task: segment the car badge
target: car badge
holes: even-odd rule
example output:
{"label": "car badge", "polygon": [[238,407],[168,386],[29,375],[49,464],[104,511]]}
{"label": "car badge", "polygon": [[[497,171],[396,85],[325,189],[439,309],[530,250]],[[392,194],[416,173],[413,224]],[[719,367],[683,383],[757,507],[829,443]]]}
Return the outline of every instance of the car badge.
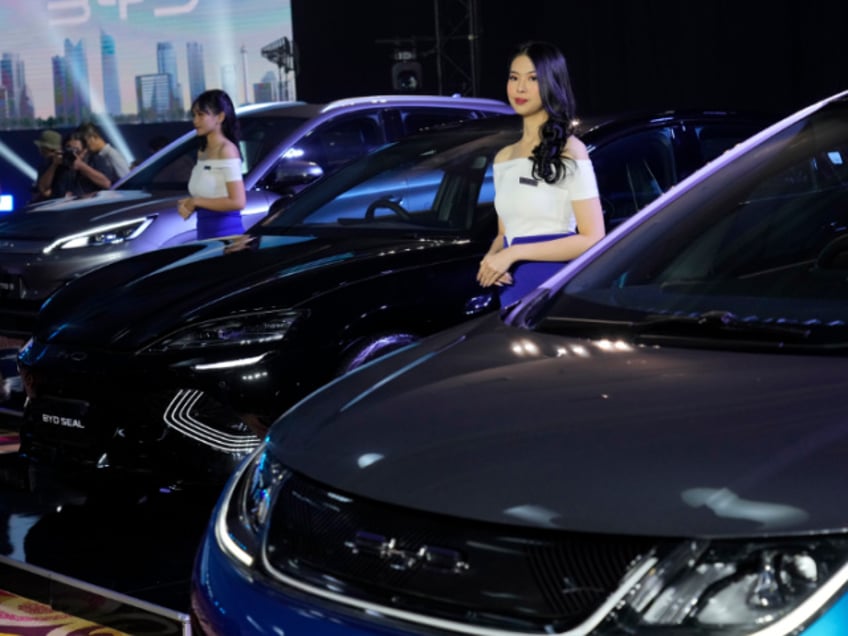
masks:
{"label": "car badge", "polygon": [[363,555],[377,557],[393,569],[403,571],[410,570],[419,566],[425,569],[457,574],[468,571],[470,566],[459,551],[453,549],[426,545],[408,549],[401,546],[396,538],[365,531],[358,531],[353,540],[344,543],[353,555]]}

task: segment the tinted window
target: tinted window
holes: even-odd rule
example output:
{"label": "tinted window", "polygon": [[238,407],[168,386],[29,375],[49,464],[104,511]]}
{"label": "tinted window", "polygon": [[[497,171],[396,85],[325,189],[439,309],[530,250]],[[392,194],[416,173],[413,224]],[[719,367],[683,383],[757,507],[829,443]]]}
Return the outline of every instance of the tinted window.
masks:
{"label": "tinted window", "polygon": [[[159,152],[134,172],[118,189],[125,190],[135,189],[186,190],[190,173],[195,163],[198,149],[198,140],[193,134],[178,143]],[[271,152],[275,150],[282,140],[305,121],[303,118],[285,117],[265,117],[258,114],[239,116],[241,135],[241,148],[244,158],[245,173],[249,173],[255,165]]]}
{"label": "tinted window", "polygon": [[319,164],[325,173],[331,173],[350,161],[361,157],[382,144],[384,140],[377,113],[366,116],[359,116],[332,121],[311,132],[290,151],[289,157]]}
{"label": "tinted window", "polygon": [[667,128],[635,133],[595,149],[591,156],[594,166],[608,231],[632,215],[677,182],[677,169],[674,155],[672,130]]}
{"label": "tinted window", "polygon": [[551,312],[551,316],[587,315],[636,319],[640,316],[699,316],[709,312],[730,312],[748,325],[803,326],[814,331],[845,327],[848,306],[848,113],[842,104],[790,129],[724,167],[700,187],[687,192],[646,223],[631,231],[571,282]]}
{"label": "tinted window", "polygon": [[701,152],[701,156],[703,163],[710,161],[743,140],[751,136],[760,130],[760,126],[754,124],[748,125],[720,124],[695,125],[695,132]]}
{"label": "tinted window", "polygon": [[476,112],[463,109],[431,109],[421,108],[401,112],[404,130],[404,134],[412,134],[428,128],[465,119],[473,119],[477,117]]}
{"label": "tinted window", "polygon": [[493,182],[491,164],[495,153],[514,135],[510,132],[483,136],[478,139],[466,132],[456,135],[426,136],[387,148],[343,169],[325,182],[322,187],[305,192],[278,216],[263,223],[260,232],[290,231],[292,227],[319,228],[343,228],[347,231],[358,229],[369,232],[399,228],[420,230],[457,231],[468,230],[477,219],[491,217],[492,225],[481,230],[490,233],[494,232]]}

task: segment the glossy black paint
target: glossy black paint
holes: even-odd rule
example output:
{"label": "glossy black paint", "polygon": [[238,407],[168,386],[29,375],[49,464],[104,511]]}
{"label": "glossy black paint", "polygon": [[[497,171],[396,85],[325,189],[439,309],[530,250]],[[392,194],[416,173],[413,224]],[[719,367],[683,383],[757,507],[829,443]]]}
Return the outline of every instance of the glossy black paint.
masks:
{"label": "glossy black paint", "polygon": [[[150,157],[109,189],[80,199],[46,201],[0,217],[0,334],[26,337],[32,327],[32,317],[45,298],[62,284],[94,268],[156,249],[185,243],[196,239],[194,215],[185,221],[176,211],[177,200],[185,195],[191,168],[196,159],[197,139],[193,129]],[[274,201],[292,196],[315,181],[375,148],[432,125],[462,119],[473,119],[512,112],[506,103],[488,99],[418,95],[394,95],[345,99],[326,104],[287,102],[245,106],[238,110],[245,172],[246,205],[241,215],[246,228],[263,218]],[[70,237],[86,237],[87,243],[68,248]],[[118,228],[139,228],[122,240]]]}

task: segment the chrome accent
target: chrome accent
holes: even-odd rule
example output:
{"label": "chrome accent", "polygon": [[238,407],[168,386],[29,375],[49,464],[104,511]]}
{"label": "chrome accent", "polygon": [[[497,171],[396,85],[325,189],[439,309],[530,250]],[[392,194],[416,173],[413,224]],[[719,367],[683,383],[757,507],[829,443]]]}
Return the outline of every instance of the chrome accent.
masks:
{"label": "chrome accent", "polygon": [[396,539],[364,531],[358,531],[352,541],[347,541],[344,545],[355,555],[367,555],[374,556],[388,563],[389,567],[398,570],[409,570],[419,565],[428,569],[442,571],[448,573],[461,573],[469,569],[469,563],[463,560],[460,552],[453,549],[424,545],[417,549],[406,550],[399,547]]}
{"label": "chrome accent", "polygon": [[223,432],[209,426],[198,420],[191,415],[191,410],[204,394],[197,390],[179,390],[166,408],[163,417],[165,424],[171,429],[183,435],[217,450],[232,453],[243,453],[252,451],[259,446],[261,440],[253,434],[235,435]]}
{"label": "chrome accent", "polygon": [[[477,626],[446,619],[442,619],[365,601],[302,582],[274,568],[263,550],[262,554],[263,566],[280,581],[289,586],[314,596],[326,599],[346,606],[350,606],[371,614],[388,616],[416,624],[457,633],[475,636],[516,636],[520,634],[527,636],[527,632],[519,632],[511,630]],[[563,632],[558,632],[556,636],[588,636],[626,596],[630,591],[657,563],[657,558],[652,556],[645,559],[630,571],[617,590],[610,595],[581,625]]]}

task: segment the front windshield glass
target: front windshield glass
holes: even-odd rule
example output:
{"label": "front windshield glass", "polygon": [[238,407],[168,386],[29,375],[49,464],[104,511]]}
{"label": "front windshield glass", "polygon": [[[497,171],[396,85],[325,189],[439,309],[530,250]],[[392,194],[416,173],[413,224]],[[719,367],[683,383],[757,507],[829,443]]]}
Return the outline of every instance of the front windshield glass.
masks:
{"label": "front windshield glass", "polygon": [[535,317],[524,321],[543,330],[554,330],[592,320],[597,324],[662,325],[672,330],[685,323],[707,326],[710,317],[720,317],[716,322],[736,328],[763,326],[795,327],[807,334],[841,331],[848,320],[848,102],[842,100],[788,128],[718,170],[630,232],[577,275],[543,305],[537,304]]}
{"label": "front windshield glass", "polygon": [[[192,168],[196,162],[199,141],[193,131],[183,137],[180,142],[165,148],[135,170],[124,182],[117,186],[117,190],[180,191],[186,190]],[[239,116],[240,135],[241,141],[240,145],[243,156],[243,170],[246,175],[270,153],[276,150],[285,137],[306,121],[303,117],[264,116],[260,113]]]}
{"label": "front windshield glass", "polygon": [[[285,209],[270,216],[252,230],[265,234],[281,233],[299,229],[307,232],[340,230],[347,231],[418,231],[463,232],[479,226],[481,219],[494,219],[492,161],[497,150],[514,139],[515,133],[511,130],[492,132],[456,129],[409,139],[387,147],[350,165],[298,197]],[[493,227],[486,226],[486,231],[493,232]]]}

